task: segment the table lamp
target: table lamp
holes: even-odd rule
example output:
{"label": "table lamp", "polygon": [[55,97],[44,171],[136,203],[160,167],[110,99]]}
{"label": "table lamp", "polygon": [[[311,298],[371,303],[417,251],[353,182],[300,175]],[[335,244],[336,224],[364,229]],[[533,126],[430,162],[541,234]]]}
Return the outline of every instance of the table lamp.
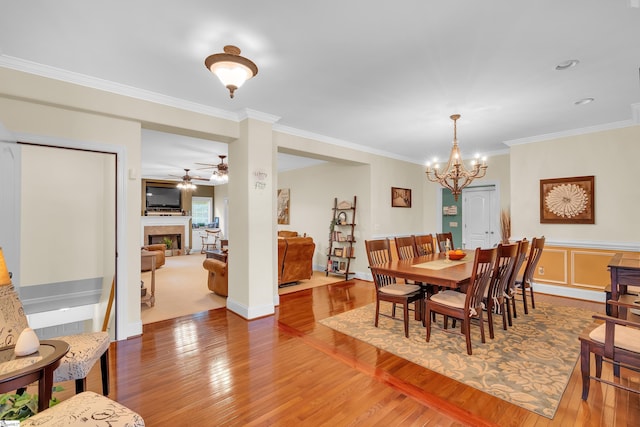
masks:
{"label": "table lamp", "polygon": [[0,286],[3,285],[10,285],[11,283],[11,279],[6,265],[1,246],[0,248]]}

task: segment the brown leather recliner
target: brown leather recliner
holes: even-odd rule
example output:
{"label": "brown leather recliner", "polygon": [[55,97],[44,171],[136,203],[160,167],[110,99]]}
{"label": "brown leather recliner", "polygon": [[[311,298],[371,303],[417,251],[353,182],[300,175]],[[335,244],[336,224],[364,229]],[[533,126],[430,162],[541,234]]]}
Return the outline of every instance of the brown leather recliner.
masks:
{"label": "brown leather recliner", "polygon": [[228,296],[228,284],[227,263],[212,258],[208,258],[203,261],[203,266],[208,272],[208,288],[215,293],[222,296]]}
{"label": "brown leather recliner", "polygon": [[292,237],[288,238],[278,238],[278,284],[289,283],[311,278],[313,273],[313,256],[315,249],[315,244],[311,237]]}

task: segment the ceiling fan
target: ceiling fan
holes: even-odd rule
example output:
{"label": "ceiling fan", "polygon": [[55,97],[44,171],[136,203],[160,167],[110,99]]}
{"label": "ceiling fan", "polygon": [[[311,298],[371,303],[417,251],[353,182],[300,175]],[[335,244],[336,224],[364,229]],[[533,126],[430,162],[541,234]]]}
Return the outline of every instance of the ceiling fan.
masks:
{"label": "ceiling fan", "polygon": [[210,180],[215,183],[222,184],[228,182],[228,163],[224,163],[224,159],[228,156],[224,155],[219,155],[220,160],[221,160],[219,164],[215,164],[197,163],[198,164],[207,166],[199,169],[213,169],[213,171]]}
{"label": "ceiling fan", "polygon": [[178,177],[182,179],[183,180],[179,183],[177,185],[178,188],[183,189],[192,190],[196,188],[195,184],[193,184],[192,180],[197,180],[208,181],[208,179],[195,176],[191,176],[189,175],[189,171],[190,169],[185,168],[185,174],[184,176],[170,175],[171,176]]}

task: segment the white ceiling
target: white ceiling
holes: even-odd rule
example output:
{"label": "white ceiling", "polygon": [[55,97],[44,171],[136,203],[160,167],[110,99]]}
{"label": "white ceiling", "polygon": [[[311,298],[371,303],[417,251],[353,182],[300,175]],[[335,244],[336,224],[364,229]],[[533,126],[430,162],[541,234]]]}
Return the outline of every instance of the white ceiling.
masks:
{"label": "white ceiling", "polygon": [[[364,0],[311,2],[302,0],[252,1],[183,0],[179,2],[151,0],[95,2],[33,0],[20,2],[0,0],[0,65],[142,97],[225,114],[249,109],[280,117],[277,127],[321,135],[335,142],[353,144],[421,164],[433,156],[448,157],[452,131],[451,114],[460,113],[458,136],[463,154],[491,154],[507,150],[506,141],[522,141],[544,135],[633,123],[640,99],[640,0],[430,0],[368,1]],[[184,168],[195,168],[194,162],[218,163],[217,155],[226,153],[225,146],[204,148],[202,142],[183,137],[165,143],[167,150],[156,148],[162,158],[147,162],[152,151],[145,145],[149,134],[164,140],[157,132],[145,133],[143,177],[150,163],[158,167],[152,174],[182,174]],[[259,66],[259,74],[237,91],[234,100],[204,65],[204,57],[221,51],[225,44],[235,44]],[[558,72],[554,66],[568,59],[579,59],[579,66]],[[573,102],[590,96],[596,99],[593,103],[577,106]],[[194,156],[188,155],[182,144],[194,149]]]}

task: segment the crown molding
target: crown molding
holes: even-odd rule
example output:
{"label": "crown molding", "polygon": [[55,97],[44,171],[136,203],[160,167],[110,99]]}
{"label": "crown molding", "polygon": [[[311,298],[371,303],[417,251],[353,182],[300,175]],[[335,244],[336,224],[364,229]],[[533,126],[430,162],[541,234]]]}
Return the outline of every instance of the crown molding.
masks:
{"label": "crown molding", "polygon": [[241,121],[247,119],[253,119],[262,121],[268,123],[273,124],[279,121],[281,117],[262,112],[255,110],[250,109],[246,108],[238,112],[238,120]]}
{"label": "crown molding", "polygon": [[509,147],[519,145],[540,142],[567,137],[575,136],[623,128],[634,126],[638,124],[640,114],[634,106],[638,106],[639,104],[633,104],[632,108],[634,119],[627,120],[616,122],[581,128],[559,132],[540,135],[507,141],[502,142]]}
{"label": "crown molding", "polygon": [[296,136],[346,148],[394,159],[414,163],[420,163],[415,161],[415,159],[402,156],[395,153],[391,153],[386,151],[373,148],[330,137],[299,129],[283,125],[275,124],[273,128],[274,131],[294,136]]}
{"label": "crown molding", "polygon": [[49,66],[5,55],[0,55],[0,67],[6,68],[60,81],[133,98],[168,106],[197,113],[238,122],[240,117],[238,113],[196,103],[125,85]]}

